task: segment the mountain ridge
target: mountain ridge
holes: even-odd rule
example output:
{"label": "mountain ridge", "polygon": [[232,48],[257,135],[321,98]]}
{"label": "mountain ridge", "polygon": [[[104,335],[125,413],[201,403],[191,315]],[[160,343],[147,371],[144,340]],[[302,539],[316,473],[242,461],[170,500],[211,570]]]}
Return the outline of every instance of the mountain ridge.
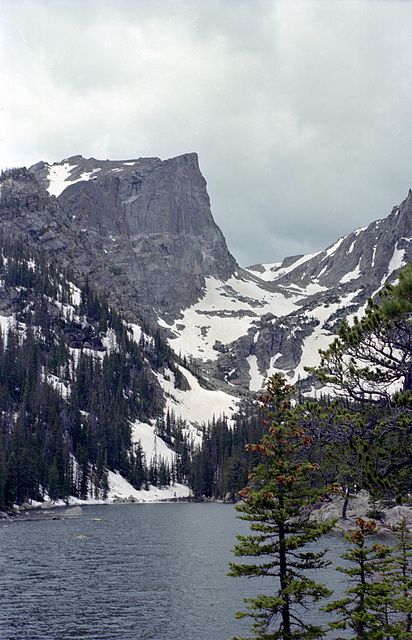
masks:
{"label": "mountain ridge", "polygon": [[[107,295],[110,304],[135,320],[141,316],[162,330],[175,352],[195,360],[209,379],[234,389],[258,391],[272,372],[281,371],[293,383],[302,383],[305,365],[316,364],[318,348],[325,348],[335,335],[341,319],[362,313],[368,297],[374,296],[387,280],[394,280],[399,269],[412,259],[412,193],[384,219],[373,222],[342,237],[324,250],[309,255],[287,257],[280,263],[255,265],[243,270],[231,254],[222,233],[213,218],[206,182],[200,171],[197,154],[189,153],[163,161],[155,157],[119,161],[88,159],[76,155],[51,165],[41,161],[29,169],[26,187],[17,182],[10,189],[21,203],[19,218],[2,213],[1,224],[4,233],[25,238],[26,242],[53,254],[63,267],[71,267]],[[7,184],[3,183],[3,193],[7,191]]]}
{"label": "mountain ridge", "polygon": [[118,281],[109,283],[122,291],[126,283],[132,289],[138,285],[139,308],[153,320],[152,308],[175,314],[181,309],[198,299],[204,286],[204,277],[212,274],[225,279],[239,266],[228,250],[222,233],[213,220],[205,181],[199,169],[197,154],[191,153],[163,161],[157,158],[143,158],[125,161],[98,161],[75,156],[52,166],[39,163],[30,169],[48,190],[57,194],[59,204],[75,228],[88,235],[87,240],[100,270],[107,272],[103,284],[108,286],[111,275],[118,276]]}
{"label": "mountain ridge", "polygon": [[[314,366],[319,360],[318,349],[327,347],[336,335],[341,320],[362,314],[368,298],[374,297],[387,281],[393,282],[399,269],[412,260],[412,194],[410,190],[407,198],[384,219],[376,221],[341,238],[324,250],[310,255],[285,258],[284,262],[250,267],[245,272],[255,275],[259,292],[250,293],[248,304],[243,295],[243,310],[239,303],[235,311],[249,316],[250,320],[238,336],[233,335],[226,341],[215,342],[214,348],[217,353],[204,358],[208,369],[215,375],[223,373],[223,377],[234,384],[260,390],[268,376],[280,370],[292,383],[301,383],[305,376],[304,365]],[[206,344],[206,339],[200,334],[214,331],[210,328],[216,311],[216,303],[208,307],[201,302],[192,309],[192,324],[195,323],[193,311],[205,320],[200,330],[197,341]],[[221,325],[230,320],[230,308],[223,303],[224,295],[217,294],[220,299]],[[238,288],[238,302],[242,300],[240,279],[232,283],[232,289]],[[185,337],[176,339],[181,349],[185,341]],[[173,327],[178,334],[181,323]],[[266,290],[259,284],[266,282]],[[224,285],[217,284],[216,287],[222,289]],[[306,384],[306,390],[314,389]],[[198,357],[203,358],[199,350]]]}

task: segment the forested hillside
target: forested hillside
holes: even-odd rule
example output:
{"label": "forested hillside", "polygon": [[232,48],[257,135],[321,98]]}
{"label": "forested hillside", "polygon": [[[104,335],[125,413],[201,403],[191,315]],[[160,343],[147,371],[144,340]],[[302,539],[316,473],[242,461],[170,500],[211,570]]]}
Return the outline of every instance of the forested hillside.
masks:
{"label": "forested hillside", "polygon": [[[313,431],[312,456],[322,457],[325,479],[340,482],[348,493],[367,482],[353,462],[366,446],[369,457],[374,430],[390,411],[393,420],[410,420],[406,412],[395,413],[391,404],[378,405],[376,393],[392,394],[404,374],[409,381],[410,309],[399,317],[384,340],[383,361],[391,364],[381,380],[370,373],[382,364],[374,353],[370,370],[356,370],[357,358],[369,358],[359,350],[359,329],[366,320],[360,319],[352,331],[351,322],[356,313],[379,324],[382,319],[366,295],[374,297],[387,281],[393,282],[411,254],[412,194],[384,220],[352,233],[316,256],[287,259],[281,265],[261,266],[250,273],[237,266],[212,218],[205,183],[193,154],[162,163],[158,158],[123,162],[86,160],[76,156],[53,167],[41,163],[30,170],[23,168],[2,172],[0,186],[0,509],[32,499],[108,496],[110,472],[119,472],[135,489],[166,486],[177,482],[189,487],[196,498],[233,498],[246,484],[256,455],[244,445],[259,442],[267,429],[258,410],[257,397],[271,373],[284,371],[289,381],[297,383],[300,402],[326,385],[350,382],[343,404],[323,416],[323,407],[331,404],[327,397],[305,409]],[[377,470],[386,482],[395,469],[403,485],[396,488],[402,501],[410,489],[408,452],[392,465],[389,442],[387,452],[379,444],[367,473],[375,478]],[[339,336],[349,340],[348,354],[328,350],[343,317]],[[317,369],[319,347],[326,350],[331,375]],[[349,435],[356,454],[352,458],[346,446]],[[369,340],[372,347],[382,339],[380,331]],[[364,375],[370,386],[355,387]],[[142,432],[151,440],[142,447]],[[53,184],[58,166],[61,181]],[[361,419],[358,407],[368,416]],[[336,460],[338,447],[344,454]],[[401,363],[392,360],[398,353]]]}
{"label": "forested hillside", "polygon": [[114,310],[110,309],[104,297],[93,292],[88,283],[80,290],[68,274],[62,274],[42,256],[25,253],[22,243],[10,243],[3,240],[1,244],[0,276],[2,281],[1,294],[2,307],[15,311],[7,329],[0,337],[0,418],[1,422],[0,461],[0,504],[10,504],[32,498],[41,498],[46,492],[52,499],[73,494],[84,498],[89,493],[91,480],[95,494],[104,496],[107,489],[106,469],[118,469],[137,488],[147,481],[148,472],[141,449],[132,446],[130,424],[133,419],[151,420],[163,410],[164,398],[153,371],[165,366],[179,375],[172,353],[158,334],[153,335],[142,330],[139,342],[135,341],[132,330]]}
{"label": "forested hillside", "polygon": [[[196,450],[188,435],[188,424],[168,412],[164,414],[165,398],[154,372],[166,370],[173,373],[176,387],[186,387],[178,360],[158,332],[152,333],[144,322],[138,327],[129,325],[119,313],[110,308],[104,296],[95,292],[88,282],[81,288],[71,273],[63,273],[43,255],[27,251],[21,242],[11,242],[2,238],[0,242],[0,310],[3,320],[3,329],[0,335],[0,508],[33,499],[79,497],[107,497],[107,470],[119,471],[135,488],[167,485],[176,481],[191,485],[196,496],[220,496],[240,490],[247,480],[248,461],[244,446],[260,421],[244,414],[233,429],[229,429],[226,420],[219,418],[205,429],[203,446]],[[132,443],[131,428],[134,419],[153,424],[156,432],[174,452],[172,465],[159,458],[147,459],[139,443]]]}

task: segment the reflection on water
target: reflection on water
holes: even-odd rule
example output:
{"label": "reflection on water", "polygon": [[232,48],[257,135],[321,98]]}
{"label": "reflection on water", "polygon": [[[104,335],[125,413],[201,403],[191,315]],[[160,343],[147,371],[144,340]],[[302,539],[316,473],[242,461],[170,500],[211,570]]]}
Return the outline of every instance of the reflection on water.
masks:
{"label": "reflection on water", "polygon": [[[227,577],[228,563],[236,559],[230,551],[236,543],[236,534],[248,532],[247,524],[237,519],[233,505],[192,503],[170,504],[125,504],[83,507],[84,516],[71,519],[0,523],[0,568],[1,576],[0,607],[0,637],[9,640],[87,640],[141,639],[162,640],[224,640],[247,633],[250,622],[234,620],[235,611],[243,609],[243,598],[267,590],[267,585],[259,580],[235,579]],[[326,569],[316,579],[341,593],[343,576],[334,570]],[[330,556],[335,562],[343,548],[342,535],[330,535],[321,544],[330,548]],[[319,614],[315,610],[310,613],[319,621]]]}

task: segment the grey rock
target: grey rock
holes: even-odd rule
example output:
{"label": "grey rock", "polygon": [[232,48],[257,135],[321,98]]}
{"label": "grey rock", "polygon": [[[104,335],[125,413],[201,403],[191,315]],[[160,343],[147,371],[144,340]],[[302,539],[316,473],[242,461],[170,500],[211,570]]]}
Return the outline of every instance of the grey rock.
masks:
{"label": "grey rock", "polygon": [[406,521],[407,529],[412,532],[412,506],[402,505],[386,508],[379,508],[381,514],[380,518],[370,518],[371,505],[369,495],[366,491],[362,490],[357,494],[350,497],[347,509],[347,517],[342,519],[342,511],[344,503],[344,497],[336,497],[331,501],[322,503],[308,513],[308,521],[329,522],[337,517],[338,520],[335,526],[335,530],[344,532],[356,529],[356,519],[360,517],[366,519],[376,519],[377,525],[385,531],[393,530],[400,524],[402,520]]}
{"label": "grey rock", "polygon": [[[181,317],[181,312],[201,299],[205,290],[205,278],[212,276],[221,281],[227,298],[243,302],[227,281],[230,277],[255,283],[263,296],[248,301],[248,311],[207,311],[208,315],[231,317],[235,323],[246,313],[253,319],[248,332],[230,344],[216,340],[216,360],[200,363],[208,373],[242,394],[248,388],[251,379],[247,357],[255,355],[259,372],[264,377],[275,356],[278,370],[292,377],[300,365],[305,341],[310,336],[335,336],[341,320],[361,309],[369,296],[376,295],[386,278],[393,283],[400,263],[393,256],[402,255],[404,263],[412,261],[412,193],[383,220],[379,220],[342,238],[332,246],[311,257],[295,256],[285,258],[282,265],[273,267],[269,280],[260,277],[267,269],[262,265],[256,265],[247,271],[240,269],[227,247],[222,233],[213,220],[205,181],[200,171],[196,154],[190,153],[165,161],[155,158],[141,158],[125,161],[101,161],[76,155],[56,164],[69,166],[67,186],[57,198],[48,194],[50,166],[43,162],[33,165],[27,175],[17,179],[4,179],[2,185],[2,196],[11,195],[19,204],[18,210],[5,206],[0,210],[0,231],[10,238],[21,238],[30,247],[49,253],[64,268],[71,267],[80,278],[89,278],[97,288],[108,296],[109,303],[135,322],[141,315],[154,324],[160,319],[173,321]],[[317,285],[318,290],[303,295],[296,311],[277,317],[264,311],[263,291],[273,291],[289,298],[310,285]],[[0,312],[10,315],[18,299],[18,291],[0,291]],[[205,315],[199,323],[204,332],[208,332],[208,319]],[[317,309],[323,310],[324,321],[313,317]],[[302,389],[309,388],[309,381],[303,381]]]}
{"label": "grey rock", "polygon": [[71,508],[67,509],[61,513],[62,516],[67,517],[79,517],[85,514],[80,506],[76,506]]}
{"label": "grey rock", "polygon": [[403,505],[399,505],[388,509],[384,510],[381,518],[382,522],[386,527],[391,528],[395,528],[403,520],[405,520],[408,529],[411,530],[412,528],[412,508],[408,506]]}
{"label": "grey rock", "polygon": [[40,506],[40,509],[44,509],[44,510],[52,508],[53,506],[52,502],[48,501],[44,501]]}
{"label": "grey rock", "polygon": [[26,502],[23,502],[21,506],[21,509],[24,510],[31,510],[37,508],[34,505]]}
{"label": "grey rock", "polygon": [[[183,309],[197,301],[203,294],[206,276],[214,276],[224,280],[230,277],[239,266],[228,250],[222,233],[213,220],[205,181],[199,169],[197,154],[191,153],[164,161],[157,158],[144,158],[123,162],[101,161],[74,156],[61,162],[74,166],[69,179],[74,180],[86,172],[96,171],[92,180],[69,183],[58,199],[62,215],[68,222],[71,241],[66,243],[50,229],[43,236],[49,250],[72,253],[71,266],[88,276],[93,276],[93,281],[103,289],[113,292],[125,307],[150,315],[153,309],[176,316]],[[30,169],[44,185],[49,186],[43,163],[39,163]]]}
{"label": "grey rock", "polygon": [[[337,518],[341,519],[345,502],[345,498],[342,496],[336,496],[332,500],[321,503],[315,509],[311,510],[309,517],[309,521],[327,522]],[[347,507],[347,518],[349,521],[353,521],[358,517],[366,517],[366,515],[370,509],[369,499],[369,495],[366,491],[362,490],[359,493],[350,497]]]}

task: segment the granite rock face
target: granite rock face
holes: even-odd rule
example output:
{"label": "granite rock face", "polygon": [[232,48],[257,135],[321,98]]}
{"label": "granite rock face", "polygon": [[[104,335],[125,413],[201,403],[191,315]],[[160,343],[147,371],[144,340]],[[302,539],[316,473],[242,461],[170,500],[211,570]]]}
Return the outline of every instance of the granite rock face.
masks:
{"label": "granite rock face", "polygon": [[[340,322],[356,315],[362,315],[369,297],[375,298],[386,282],[395,282],[399,269],[412,261],[412,193],[409,192],[406,199],[384,219],[376,221],[341,238],[328,248],[313,255],[288,257],[281,263],[255,265],[240,273],[223,286],[216,286],[214,294],[205,296],[205,303],[199,303],[173,328],[183,352],[185,334],[190,335],[189,320],[199,326],[198,340],[203,346],[198,351],[200,358],[204,359],[208,371],[233,385],[258,391],[263,388],[267,377],[278,371],[284,374],[290,383],[299,385],[301,391],[314,394],[317,382],[308,378],[304,366],[316,366],[319,361],[319,349],[326,349],[337,334]],[[242,335],[236,335],[233,326],[236,322],[243,323]],[[235,338],[224,341],[217,330],[217,314],[222,336],[230,334]],[[246,282],[247,276],[256,280]]]}
{"label": "granite rock face", "polygon": [[[350,496],[346,506],[346,516],[343,517],[344,506],[346,502],[345,498],[339,496],[319,504],[309,512],[308,521],[327,522],[337,519],[334,529],[335,532],[344,532],[356,530],[356,519],[361,518],[368,520],[375,520],[378,527],[383,533],[396,530],[402,520],[405,520],[407,531],[412,532],[412,507],[405,505],[398,505],[390,507],[383,507],[380,505],[374,505],[373,501],[367,491],[362,490],[357,493]],[[372,512],[377,508],[378,512],[376,515]]]}
{"label": "granite rock face", "polygon": [[[196,302],[202,295],[206,276],[212,276],[224,280],[230,277],[239,266],[229,252],[223,234],[213,220],[205,180],[200,172],[197,155],[193,153],[164,161],[157,158],[144,158],[122,162],[93,160],[75,156],[51,167],[41,162],[29,169],[50,193],[58,193],[58,206],[77,241],[76,255],[72,259],[73,267],[86,273],[106,291],[114,291],[124,307],[131,306],[149,316],[153,310],[176,316],[180,310]],[[53,179],[56,175],[65,176],[58,187]]]}
{"label": "granite rock face", "polygon": [[326,348],[326,338],[330,335],[329,343],[335,337],[342,319],[355,315],[361,315],[369,297],[374,298],[386,282],[395,282],[399,269],[412,261],[412,191],[408,192],[407,198],[384,219],[373,222],[365,228],[357,230],[341,238],[327,249],[311,256],[297,256],[286,258],[281,264],[267,265],[256,265],[249,268],[250,272],[264,278],[266,284],[274,290],[283,291],[286,298],[296,296],[295,309],[286,315],[278,315],[275,308],[271,309],[274,315],[268,322],[262,317],[256,324],[253,346],[253,352],[257,357],[261,373],[268,371],[271,359],[276,357],[276,367],[297,381],[295,373],[302,363],[312,366],[311,355],[305,356],[304,349],[312,341],[312,347]]}
{"label": "granite rock face", "polygon": [[[294,285],[303,288],[315,283],[329,292],[334,291],[344,292],[362,288],[367,290],[369,295],[378,289],[401,263],[409,262],[412,258],[412,193],[410,189],[407,198],[398,206],[394,207],[388,217],[374,222],[343,237],[326,249],[311,256],[295,256],[286,258],[281,264],[273,265],[265,278],[268,282],[284,287]],[[263,265],[255,265],[249,269],[258,275],[264,270]],[[319,300],[319,290],[315,296]],[[327,297],[327,292],[323,297]]]}

